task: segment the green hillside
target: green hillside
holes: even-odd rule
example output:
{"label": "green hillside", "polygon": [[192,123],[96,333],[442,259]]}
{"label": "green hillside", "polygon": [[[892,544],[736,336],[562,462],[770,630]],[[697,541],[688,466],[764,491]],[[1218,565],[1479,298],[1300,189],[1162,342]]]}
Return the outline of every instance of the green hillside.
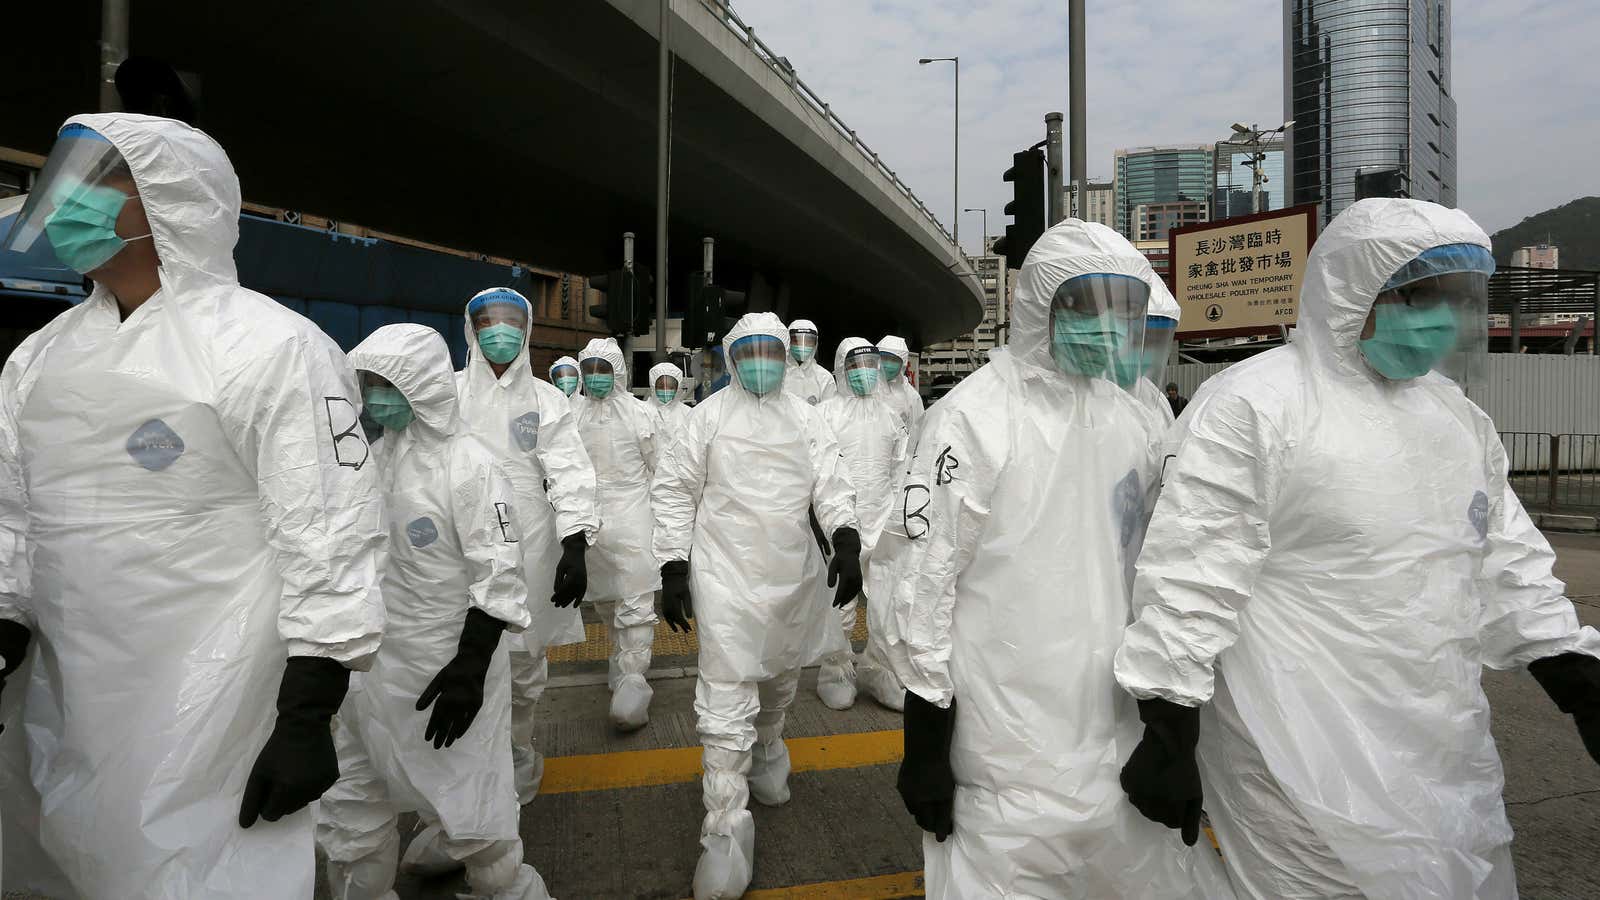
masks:
{"label": "green hillside", "polygon": [[1591,196],[1577,199],[1567,204],[1528,217],[1518,224],[1495,233],[1491,238],[1496,262],[1501,265],[1509,265],[1513,251],[1521,247],[1548,242],[1560,248],[1560,268],[1600,270],[1600,197]]}

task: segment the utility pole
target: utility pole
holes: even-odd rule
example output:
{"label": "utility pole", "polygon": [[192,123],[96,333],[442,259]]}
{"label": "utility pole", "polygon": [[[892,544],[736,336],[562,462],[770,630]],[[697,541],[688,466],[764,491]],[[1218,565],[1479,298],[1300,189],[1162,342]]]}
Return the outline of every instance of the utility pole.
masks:
{"label": "utility pole", "polygon": [[[1070,180],[1073,187],[1073,195],[1080,207],[1086,200],[1086,61],[1085,0],[1068,0],[1070,60],[1069,76],[1070,86]],[[1081,219],[1081,207],[1077,212]]]}
{"label": "utility pole", "polygon": [[669,163],[670,139],[670,57],[669,28],[671,13],[671,0],[660,0],[658,68],[658,122],[656,216],[655,329],[656,337],[655,362],[664,362],[667,357],[666,330],[668,285],[670,281],[667,265],[668,243]]}
{"label": "utility pole", "polygon": [[102,0],[102,30],[100,43],[99,106],[101,112],[121,111],[121,101],[115,85],[115,76],[118,68],[128,55],[129,31],[129,10],[130,0]]}
{"label": "utility pole", "polygon": [[1063,115],[1059,112],[1046,113],[1047,200],[1046,229],[1068,217],[1064,208],[1063,173],[1062,169],[1063,141],[1062,129]]}

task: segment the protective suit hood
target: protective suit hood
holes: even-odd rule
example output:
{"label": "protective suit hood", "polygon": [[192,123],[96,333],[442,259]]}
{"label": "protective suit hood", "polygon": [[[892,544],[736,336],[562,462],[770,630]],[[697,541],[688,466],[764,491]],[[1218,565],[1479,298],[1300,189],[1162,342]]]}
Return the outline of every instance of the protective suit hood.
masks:
{"label": "protective suit hood", "polygon": [[675,364],[665,362],[654,365],[648,372],[649,386],[653,397],[656,381],[663,376],[669,376],[677,380],[678,387],[676,395],[669,404],[654,404],[658,406],[668,407],[682,405],[684,399],[687,394],[682,370]]}
{"label": "protective suit hood", "polygon": [[1120,234],[1105,225],[1069,218],[1048,229],[1038,240],[1027,255],[1013,300],[1011,332],[1006,349],[1020,364],[1054,373],[1061,373],[1050,352],[1050,308],[1055,291],[1064,282],[1079,275],[1102,273],[1128,275],[1144,281],[1149,287],[1153,298],[1161,282],[1145,257]]}
{"label": "protective suit hood", "polygon": [[355,369],[373,372],[391,382],[407,398],[416,418],[406,429],[409,433],[420,426],[434,440],[443,439],[456,431],[458,400],[449,350],[442,336],[432,327],[416,324],[396,324],[380,327],[352,350],[348,358]]}
{"label": "protective suit hood", "polygon": [[865,397],[858,397],[851,388],[848,382],[845,363],[850,353],[861,348],[874,346],[863,338],[855,337],[848,337],[841,342],[836,350],[833,372],[838,393],[841,397],[854,400],[870,400],[883,397],[889,384],[880,377],[877,386]]}
{"label": "protective suit hood", "polygon": [[588,394],[587,390],[583,388],[582,393],[592,401],[601,402],[618,397],[633,399],[627,388],[628,379],[624,355],[616,340],[610,337],[602,339],[591,339],[579,354],[580,360],[601,359],[609,363],[612,367],[616,387],[604,398],[596,398]]}
{"label": "protective suit hood", "polygon": [[879,351],[892,353],[900,359],[902,364],[902,370],[898,378],[904,378],[905,366],[909,365],[909,358],[910,352],[906,341],[901,337],[893,335],[884,335],[876,345]]}
{"label": "protective suit hood", "polygon": [[[769,402],[783,394],[781,387],[759,397],[742,385],[732,353],[733,344],[742,338],[754,335],[767,335],[782,341],[784,358],[789,361],[789,329],[776,314],[769,312],[745,314],[725,336],[722,343],[726,370],[732,386],[740,388],[738,396],[753,401]],[[791,359],[789,368],[793,368]]]}
{"label": "protective suit hood", "polygon": [[1381,288],[1392,274],[1424,251],[1439,245],[1465,243],[1491,248],[1488,236],[1465,212],[1425,201],[1394,198],[1368,198],[1355,203],[1338,216],[1318,238],[1309,255],[1304,287],[1301,293],[1298,333],[1313,363],[1348,377],[1380,378],[1362,359],[1359,347],[1360,333]]}
{"label": "protective suit hood", "polygon": [[1181,309],[1176,299],[1166,285],[1164,280],[1157,277],[1152,284],[1146,315],[1167,318],[1176,322],[1181,320]]}
{"label": "protective suit hood", "polygon": [[205,133],[177,120],[127,113],[81,114],[70,118],[62,127],[75,124],[90,128],[110,141],[128,164],[146,214],[161,267],[162,281],[179,304],[189,290],[209,284],[238,284],[233,252],[238,240],[241,193],[237,177],[224,149]]}
{"label": "protective suit hood", "polygon": [[579,364],[577,360],[570,356],[562,356],[553,362],[547,371],[547,375],[553,380],[555,369],[564,366],[569,366],[575,370],[579,368]]}

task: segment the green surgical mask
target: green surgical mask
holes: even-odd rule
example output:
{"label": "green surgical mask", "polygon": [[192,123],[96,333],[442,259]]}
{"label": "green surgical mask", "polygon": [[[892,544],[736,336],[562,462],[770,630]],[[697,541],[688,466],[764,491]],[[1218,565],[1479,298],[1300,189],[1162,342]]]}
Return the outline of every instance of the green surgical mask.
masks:
{"label": "green surgical mask", "polygon": [[122,208],[130,197],[112,188],[103,186],[83,186],[67,192],[47,218],[44,227],[57,258],[75,271],[85,275],[100,268],[126,246],[127,241],[116,234],[115,224]]}
{"label": "green surgical mask", "polygon": [[791,354],[797,363],[803,363],[812,358],[815,352],[815,348],[813,347],[796,344],[791,346]]}
{"label": "green surgical mask", "polygon": [[514,360],[526,341],[525,331],[507,323],[498,323],[485,327],[477,332],[478,344],[484,355],[492,364],[507,364]]}
{"label": "green surgical mask", "polygon": [[401,391],[394,387],[373,386],[365,388],[363,398],[367,415],[386,430],[397,431],[405,429],[414,419],[414,412],[410,404]]}
{"label": "green surgical mask", "polygon": [[668,405],[677,397],[677,391],[673,390],[669,390],[655,389],[655,396],[662,405]]}
{"label": "green surgical mask", "polygon": [[736,366],[740,382],[745,388],[759,397],[774,391],[781,383],[784,375],[784,365],[781,359],[756,358],[737,361]]}
{"label": "green surgical mask", "polygon": [[891,382],[899,376],[902,370],[903,364],[897,355],[885,353],[880,356],[880,363],[883,379],[887,382]]}
{"label": "green surgical mask", "polygon": [[1051,352],[1056,364],[1063,372],[1088,376],[1112,376],[1122,338],[1121,327],[1113,316],[1106,314],[1092,316],[1063,309],[1053,315]]}
{"label": "green surgical mask", "polygon": [[614,386],[615,374],[606,374],[597,373],[583,375],[585,393],[596,399],[603,399],[610,394]]}
{"label": "green surgical mask", "polygon": [[559,376],[554,380],[557,387],[566,395],[570,397],[576,391],[579,384],[579,378],[575,376]]}
{"label": "green surgical mask", "polygon": [[1373,369],[1386,378],[1393,380],[1413,379],[1427,373],[1457,345],[1459,325],[1454,309],[1443,302],[1423,309],[1400,303],[1387,303],[1374,306],[1374,335],[1359,342],[1362,355]]}
{"label": "green surgical mask", "polygon": [[868,368],[855,368],[847,371],[846,376],[849,387],[857,396],[864,397],[871,393],[878,382],[879,371]]}

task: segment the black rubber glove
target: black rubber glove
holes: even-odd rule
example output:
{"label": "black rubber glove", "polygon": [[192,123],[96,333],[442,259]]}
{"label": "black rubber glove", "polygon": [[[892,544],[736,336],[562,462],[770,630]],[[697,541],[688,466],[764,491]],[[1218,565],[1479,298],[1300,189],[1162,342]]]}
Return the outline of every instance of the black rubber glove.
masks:
{"label": "black rubber glove", "polygon": [[[0,692],[2,692],[7,678],[23,664],[31,638],[31,630],[21,623],[9,620],[0,620],[0,655],[4,660],[3,668],[0,668]],[[5,729],[0,723],[0,733]]]}
{"label": "black rubber glove", "polygon": [[554,591],[551,601],[555,606],[564,608],[576,605],[583,599],[587,590],[587,574],[585,556],[588,539],[580,532],[562,539],[563,555],[556,568]]}
{"label": "black rubber glove", "polygon": [[1577,653],[1566,653],[1535,661],[1529,665],[1529,671],[1562,712],[1572,715],[1590,757],[1600,764],[1600,659]]}
{"label": "black rubber glove", "polygon": [[431,742],[436,750],[450,746],[469,729],[483,703],[485,678],[506,624],[475,607],[467,611],[456,654],[436,675],[421,694],[415,708],[422,712],[432,703],[434,707],[425,731],[425,741]]}
{"label": "black rubber glove", "polygon": [[837,587],[833,604],[834,608],[842,608],[855,598],[862,588],[862,574],[860,564],[860,537],[855,529],[846,527],[835,530],[832,542],[835,552],[828,569],[828,587]]}
{"label": "black rubber glove", "polygon": [[349,670],[336,660],[317,657],[289,657],[277,697],[277,718],[271,733],[256,760],[246,783],[239,816],[240,827],[249,828],[259,817],[271,823],[300,809],[317,799],[338,780],[339,772],[330,721],[341,705],[348,686]]}
{"label": "black rubber glove", "polygon": [[819,521],[816,517],[814,507],[808,507],[808,520],[814,538],[825,559],[830,556],[832,552]]}
{"label": "black rubber glove", "polygon": [[1139,716],[1146,727],[1143,737],[1122,769],[1120,782],[1135,808],[1148,819],[1181,831],[1182,840],[1190,847],[1197,843],[1202,805],[1202,787],[1195,753],[1199,734],[1199,710],[1160,699],[1138,700]]}
{"label": "black rubber glove", "polygon": [[897,789],[906,808],[920,828],[933,834],[942,843],[953,831],[953,806],[956,782],[949,758],[955,723],[956,706],[953,698],[949,708],[943,710],[908,689],[905,695],[904,720],[904,754],[897,778]]}
{"label": "black rubber glove", "polygon": [[672,631],[690,632],[692,629],[690,621],[693,617],[692,598],[689,583],[689,567],[686,559],[666,563],[661,567],[662,585],[662,616]]}

